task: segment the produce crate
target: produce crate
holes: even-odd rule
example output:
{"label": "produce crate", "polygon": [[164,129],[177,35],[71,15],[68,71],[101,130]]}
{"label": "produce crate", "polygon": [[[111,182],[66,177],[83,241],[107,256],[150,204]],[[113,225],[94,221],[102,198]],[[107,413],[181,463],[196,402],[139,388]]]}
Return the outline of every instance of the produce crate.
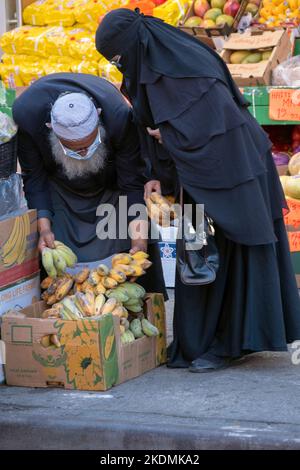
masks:
{"label": "produce crate", "polygon": [[[163,295],[153,293],[146,296],[144,314],[159,330],[159,336],[149,337],[145,336],[127,344],[123,344],[120,339],[120,318],[109,314],[103,315],[97,320],[86,318],[79,320],[67,320],[41,319],[41,315],[48,306],[43,302],[37,302],[29,307],[22,310],[18,314],[13,312],[3,316],[1,332],[6,349],[6,380],[8,385],[34,387],[60,387],[68,389],[103,391],[140,375],[166,362],[166,337],[165,312]],[[61,347],[43,347],[40,342],[42,337],[51,334],[57,334]]]}
{"label": "produce crate", "polygon": [[[239,86],[271,86],[272,72],[277,65],[283,62],[291,56],[292,52],[292,44],[288,33],[283,29],[275,31],[253,31],[243,34],[237,33],[233,33],[225,43],[221,55],[222,59],[226,62],[234,80]],[[271,54],[268,59],[255,63],[230,63],[231,54],[235,52],[245,51],[258,52],[263,52],[272,48]]]}
{"label": "produce crate", "polygon": [[[292,125],[299,124],[299,120],[276,120],[270,119],[269,114],[269,103],[270,91],[276,89],[291,89],[291,87],[283,87],[262,86],[258,87],[248,87],[240,88],[245,98],[249,101],[250,105],[249,110],[261,125]],[[300,88],[293,88],[293,90],[300,90]]]}
{"label": "produce crate", "polygon": [[178,27],[183,31],[196,37],[196,38],[214,48],[213,38],[222,37],[228,37],[232,32],[237,31],[239,23],[245,11],[245,9],[248,3],[248,0],[242,0],[239,10],[235,18],[232,26],[230,28],[227,24],[222,27],[211,28],[207,29],[200,26],[192,27],[187,27],[183,25],[189,17],[194,16],[193,7],[193,3],[188,11],[186,15],[180,23]]}

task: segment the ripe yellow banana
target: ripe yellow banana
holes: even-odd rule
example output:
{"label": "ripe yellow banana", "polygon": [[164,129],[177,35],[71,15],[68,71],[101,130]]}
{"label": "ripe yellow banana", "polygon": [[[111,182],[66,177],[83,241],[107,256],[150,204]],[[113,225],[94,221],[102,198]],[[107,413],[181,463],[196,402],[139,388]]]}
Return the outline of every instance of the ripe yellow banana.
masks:
{"label": "ripe yellow banana", "polygon": [[108,289],[111,289],[117,286],[118,284],[118,282],[114,279],[110,277],[104,277],[102,281],[103,286]]}
{"label": "ripe yellow banana", "polygon": [[141,275],[145,274],[145,272],[142,267],[143,266],[141,266],[137,264],[131,264],[130,267],[134,270],[132,276],[136,277],[143,276]]}
{"label": "ripe yellow banana", "polygon": [[109,273],[109,277],[113,279],[118,283],[122,283],[126,281],[126,276],[124,272],[118,270],[116,265],[116,268],[111,269]]}
{"label": "ripe yellow banana", "polygon": [[125,276],[133,276],[135,271],[132,265],[128,265],[118,264],[116,266],[118,271],[124,272]]}
{"label": "ripe yellow banana", "polygon": [[101,313],[101,311],[106,301],[106,299],[104,295],[102,294],[100,294],[96,297],[95,302],[95,315],[100,315]]}
{"label": "ripe yellow banana", "polygon": [[89,275],[88,282],[93,286],[97,286],[97,285],[101,280],[101,275],[100,277],[96,270],[92,270]]}
{"label": "ripe yellow banana", "polygon": [[128,316],[128,312],[126,308],[122,306],[118,306],[112,310],[112,315],[117,316],[120,318],[127,318]]}
{"label": "ripe yellow banana", "polygon": [[62,347],[61,346],[61,344],[59,340],[57,335],[55,334],[51,334],[50,337],[50,342],[56,346],[58,348]]}
{"label": "ripe yellow banana", "polygon": [[87,268],[85,268],[77,274],[75,275],[74,279],[76,283],[82,283],[87,280],[88,276],[89,276],[90,270]]}
{"label": "ripe yellow banana", "polygon": [[114,256],[113,255],[112,262],[112,266],[115,267],[115,266],[120,264],[122,265],[126,265],[130,264],[133,260],[131,256],[127,253],[121,253]]}
{"label": "ripe yellow banana", "polygon": [[44,289],[48,289],[51,285],[53,283],[54,279],[48,276],[48,277],[45,278],[41,283],[41,288]]}
{"label": "ripe yellow banana", "polygon": [[105,314],[112,313],[113,310],[117,307],[118,303],[116,299],[114,298],[109,298],[104,305],[101,310],[101,314]]}
{"label": "ripe yellow banana", "polygon": [[95,301],[94,295],[89,293],[84,294],[82,293],[76,293],[75,296],[75,303],[77,307],[81,312],[84,316],[92,316],[94,315]]}
{"label": "ripe yellow banana", "polygon": [[106,289],[103,285],[102,282],[100,282],[97,284],[98,285],[94,287],[94,291],[95,295],[104,294],[106,293]]}
{"label": "ripe yellow banana", "polygon": [[103,277],[108,275],[109,273],[109,268],[104,264],[99,264],[99,266],[97,268],[97,272],[99,275],[99,276]]}
{"label": "ripe yellow banana", "polygon": [[73,280],[68,278],[64,278],[58,285],[58,286],[55,292],[56,300],[59,301],[63,299],[68,294],[71,289],[73,285]]}
{"label": "ripe yellow banana", "polygon": [[144,260],[148,258],[149,258],[149,254],[146,254],[148,253],[141,251],[136,252],[135,254],[131,255],[135,263],[136,262],[138,261],[136,260]]}

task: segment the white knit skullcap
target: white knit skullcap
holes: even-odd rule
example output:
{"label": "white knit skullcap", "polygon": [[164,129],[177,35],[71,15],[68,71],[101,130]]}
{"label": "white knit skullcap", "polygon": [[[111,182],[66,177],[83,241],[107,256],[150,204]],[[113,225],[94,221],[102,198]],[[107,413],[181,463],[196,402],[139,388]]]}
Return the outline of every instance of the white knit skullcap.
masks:
{"label": "white knit skullcap", "polygon": [[99,122],[99,116],[96,108],[91,99],[83,93],[69,93],[59,97],[54,104],[51,111],[51,122],[52,128],[57,137],[68,140],[79,140],[88,136],[95,130]]}

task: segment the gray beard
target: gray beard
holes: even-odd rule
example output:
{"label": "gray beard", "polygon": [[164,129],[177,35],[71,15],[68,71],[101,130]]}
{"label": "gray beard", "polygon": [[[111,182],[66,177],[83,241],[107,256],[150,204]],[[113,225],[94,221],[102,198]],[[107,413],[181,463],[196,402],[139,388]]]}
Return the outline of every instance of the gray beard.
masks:
{"label": "gray beard", "polygon": [[81,161],[79,160],[73,159],[65,155],[62,148],[59,140],[52,130],[49,137],[53,157],[56,162],[57,163],[62,166],[64,173],[69,180],[74,179],[80,177],[84,177],[96,174],[105,167],[107,154],[107,148],[103,141],[105,137],[105,130],[100,127],[101,143],[96,151],[90,159]]}

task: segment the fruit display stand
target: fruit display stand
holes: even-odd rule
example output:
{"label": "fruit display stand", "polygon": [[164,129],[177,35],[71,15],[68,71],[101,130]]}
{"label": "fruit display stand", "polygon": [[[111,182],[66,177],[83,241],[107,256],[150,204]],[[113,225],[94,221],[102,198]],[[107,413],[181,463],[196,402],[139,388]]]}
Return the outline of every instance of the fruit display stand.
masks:
{"label": "fruit display stand", "polygon": [[236,15],[232,26],[225,24],[223,26],[210,28],[205,28],[200,26],[196,26],[192,27],[185,26],[186,21],[194,15],[194,4],[190,7],[186,15],[183,19],[179,24],[179,29],[187,33],[197,37],[198,39],[214,48],[215,46],[213,39],[224,37],[224,38],[229,36],[233,31],[237,31],[238,25],[243,15],[244,15],[248,0],[242,0],[239,10]]}
{"label": "fruit display stand", "polygon": [[[296,104],[300,95],[300,88],[296,87],[258,86],[260,87],[248,87],[240,88],[245,98],[249,101],[250,105],[249,110],[261,125],[299,125],[300,120],[300,98],[298,105]],[[290,109],[292,113],[299,116],[299,118],[292,119],[290,118],[293,114],[288,114]],[[274,109],[273,107],[273,102],[277,103]],[[288,118],[283,116],[291,116]],[[271,101],[271,109],[270,106],[270,99]]]}

